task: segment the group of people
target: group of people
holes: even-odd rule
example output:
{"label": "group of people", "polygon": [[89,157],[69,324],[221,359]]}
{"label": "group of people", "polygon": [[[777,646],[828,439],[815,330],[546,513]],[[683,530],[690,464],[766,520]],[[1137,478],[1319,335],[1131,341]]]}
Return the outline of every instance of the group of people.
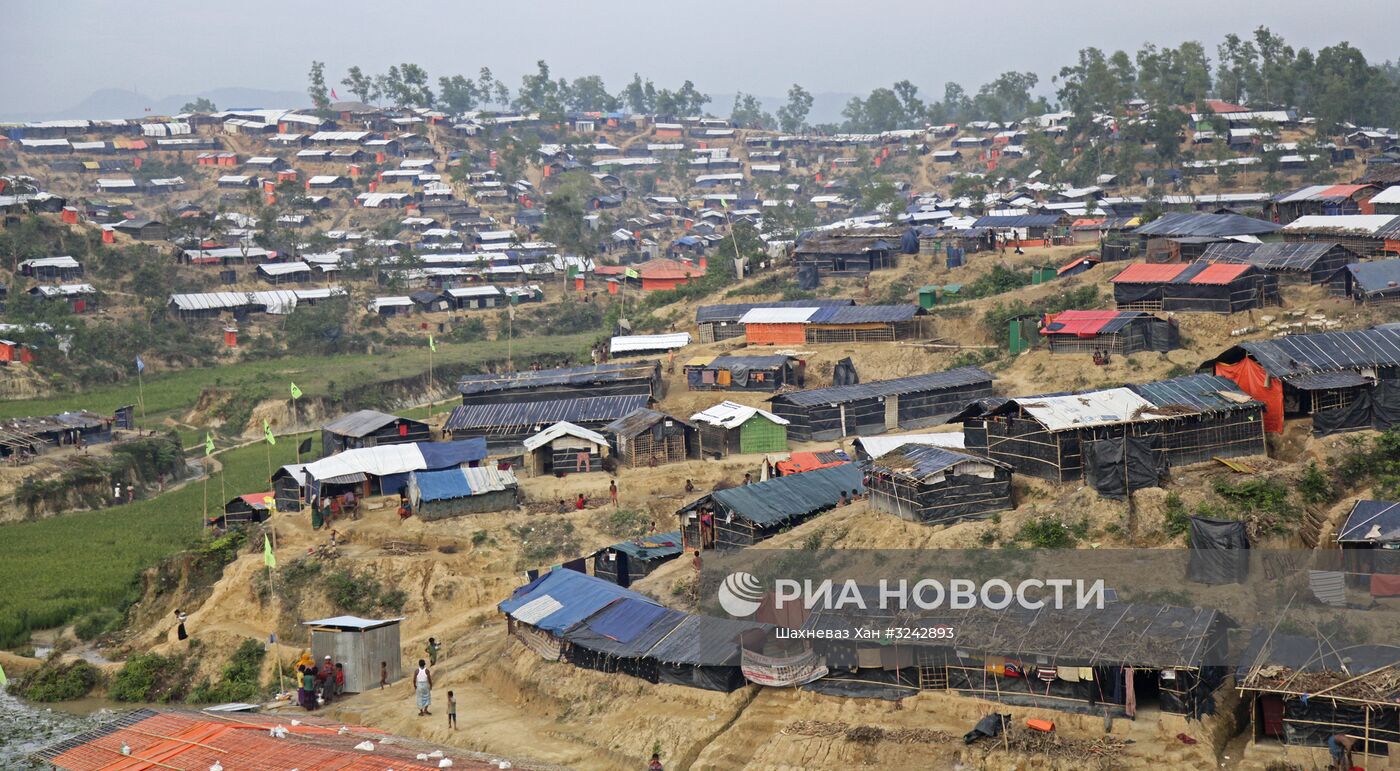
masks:
{"label": "group of people", "polygon": [[298,704],[309,711],[329,703],[344,692],[345,684],[345,676],[343,664],[333,661],[331,656],[326,655],[320,665],[316,665],[309,652],[304,651],[296,666],[298,682]]}
{"label": "group of people", "polygon": [[1097,366],[1104,366],[1109,364],[1111,360],[1111,356],[1109,350],[1103,349],[1095,348],[1093,352],[1093,363]]}
{"label": "group of people", "polygon": [[334,521],[346,517],[353,519],[359,519],[359,503],[352,490],[340,495],[323,496],[312,500],[312,529],[318,529],[325,527],[330,527]]}

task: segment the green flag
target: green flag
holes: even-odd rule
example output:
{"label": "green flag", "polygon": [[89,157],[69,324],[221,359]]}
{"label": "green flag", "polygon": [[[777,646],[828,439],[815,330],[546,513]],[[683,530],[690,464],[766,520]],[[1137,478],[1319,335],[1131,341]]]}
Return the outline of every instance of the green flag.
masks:
{"label": "green flag", "polygon": [[0,666],[0,687],[7,685],[7,678],[5,674],[2,666]]}
{"label": "green flag", "polygon": [[437,350],[434,338],[432,334],[428,334],[428,345],[431,352],[436,352]]}
{"label": "green flag", "polygon": [[294,400],[301,398],[303,394],[302,390],[293,382],[290,385],[290,390],[291,398]]}
{"label": "green flag", "polygon": [[567,269],[567,277],[571,279],[576,278],[578,274],[579,270],[578,265],[569,265]]}
{"label": "green flag", "polygon": [[639,272],[631,268],[627,268],[624,274],[626,278],[639,278]]}
{"label": "green flag", "polygon": [[270,428],[270,424],[265,417],[263,420],[264,433],[264,437],[267,444],[272,445],[276,445],[276,440]]}
{"label": "green flag", "polygon": [[268,535],[264,534],[264,546],[263,557],[266,567],[272,569],[276,567],[276,559]]}
{"label": "green flag", "polygon": [[729,209],[729,204],[727,198],[721,196],[720,201],[721,207],[724,209]]}
{"label": "green flag", "polygon": [[205,456],[207,457],[213,454],[215,450],[215,445],[209,432],[206,432],[206,439],[204,445]]}

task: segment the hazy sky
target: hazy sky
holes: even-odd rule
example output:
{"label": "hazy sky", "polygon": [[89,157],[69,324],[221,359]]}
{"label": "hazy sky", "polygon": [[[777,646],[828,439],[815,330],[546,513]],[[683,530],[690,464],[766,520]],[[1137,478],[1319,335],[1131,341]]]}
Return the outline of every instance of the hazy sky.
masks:
{"label": "hazy sky", "polygon": [[1296,46],[1320,47],[1346,39],[1375,60],[1395,57],[1394,32],[1400,19],[1398,0],[1354,0],[1334,6],[1307,0],[1082,3],[1047,0],[1000,0],[994,3],[935,0],[709,0],[692,4],[679,0],[474,0],[442,2],[276,0],[147,0],[141,3],[35,0],[0,0],[5,7],[0,28],[0,113],[40,112],[67,108],[100,88],[134,89],[154,98],[231,86],[302,91],[310,60],[323,59],[337,84],[349,64],[377,71],[397,61],[423,64],[432,77],[490,67],[511,86],[542,57],[561,75],[600,74],[615,93],[635,70],[670,88],[689,78],[707,93],[742,91],[778,97],[795,81],[814,92],[861,92],[908,77],[928,96],[941,96],[944,81],[959,81],[970,91],[1005,69],[1033,70],[1047,80],[1083,46],[1133,50],[1146,41],[1173,45],[1185,39],[1201,39],[1211,52],[1226,31],[1245,33],[1264,23]]}

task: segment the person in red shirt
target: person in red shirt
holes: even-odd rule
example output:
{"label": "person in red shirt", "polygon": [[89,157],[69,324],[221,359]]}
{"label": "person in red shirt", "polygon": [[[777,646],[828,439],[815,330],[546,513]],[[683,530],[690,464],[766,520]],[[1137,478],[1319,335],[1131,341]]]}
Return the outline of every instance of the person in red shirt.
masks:
{"label": "person in red shirt", "polygon": [[575,504],[576,510],[583,510],[586,506],[586,498],[581,492],[577,497]]}

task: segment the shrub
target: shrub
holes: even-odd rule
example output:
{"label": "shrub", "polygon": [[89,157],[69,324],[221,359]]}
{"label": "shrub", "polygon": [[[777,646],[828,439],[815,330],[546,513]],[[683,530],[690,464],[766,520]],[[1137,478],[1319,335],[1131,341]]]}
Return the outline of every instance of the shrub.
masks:
{"label": "shrub", "polygon": [[1026,521],[1018,531],[1017,538],[1028,543],[1034,548],[1064,548],[1073,547],[1077,542],[1076,536],[1069,526],[1049,515],[1044,515]]}
{"label": "shrub", "polygon": [[407,593],[401,590],[386,590],[381,583],[368,573],[357,573],[349,569],[340,569],[326,577],[326,590],[328,599],[340,610],[356,614],[369,614],[380,610],[399,613],[407,600]]}
{"label": "shrub", "polygon": [[84,641],[90,641],[116,630],[121,624],[123,620],[123,613],[113,608],[102,608],[85,614],[76,621],[74,627],[74,632],[78,639]]}
{"label": "shrub", "polygon": [[521,554],[522,564],[534,566],[554,561],[556,557],[567,556],[572,557],[581,550],[573,524],[566,520],[545,519],[536,520],[534,524],[514,526],[509,530],[520,542],[522,547]]}
{"label": "shrub", "polygon": [[1321,470],[1315,461],[1310,461],[1298,483],[1298,488],[1300,496],[1307,505],[1323,505],[1331,503],[1336,498],[1330,479]]}
{"label": "shrub", "polygon": [[1212,487],[1215,493],[1246,515],[1258,521],[1262,529],[1280,533],[1286,532],[1285,524],[1298,519],[1300,512],[1290,499],[1288,486],[1280,482],[1266,479],[1252,478],[1236,484],[1218,479]]}
{"label": "shrub", "polygon": [[202,703],[245,702],[256,700],[262,694],[261,667],[267,651],[259,640],[249,638],[244,640],[232,655],[222,671],[220,680],[212,685],[205,679],[189,694],[188,701]]}
{"label": "shrub", "polygon": [[168,703],[182,700],[187,692],[188,680],[194,666],[184,657],[153,654],[142,654],[128,659],[112,680],[108,689],[109,699],[125,702],[145,702]]}
{"label": "shrub", "polygon": [[1173,492],[1166,496],[1164,504],[1164,529],[1168,536],[1174,537],[1184,534],[1189,528],[1189,516],[1185,506],[1179,494]]}
{"label": "shrub", "polygon": [[44,665],[19,681],[15,688],[16,694],[32,701],[41,702],[69,701],[86,696],[101,681],[101,674],[93,665],[81,659],[68,663],[61,663],[55,654]]}

